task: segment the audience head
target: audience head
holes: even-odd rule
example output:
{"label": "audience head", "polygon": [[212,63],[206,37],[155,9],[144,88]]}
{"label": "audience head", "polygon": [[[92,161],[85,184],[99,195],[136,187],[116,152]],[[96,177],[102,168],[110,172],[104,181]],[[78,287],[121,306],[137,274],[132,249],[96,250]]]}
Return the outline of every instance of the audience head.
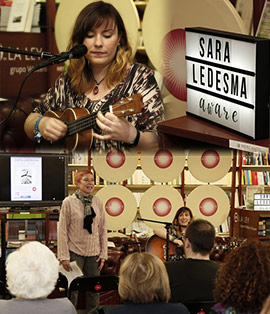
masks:
{"label": "audience head", "polygon": [[185,236],[188,240],[191,246],[191,249],[193,253],[198,253],[202,255],[209,255],[214,245],[215,235],[215,229],[213,225],[208,221],[203,219],[194,219],[188,226],[186,231]]}
{"label": "audience head", "polygon": [[33,241],[23,245],[23,246],[8,255],[6,263],[7,283],[8,288],[11,294],[17,297],[25,299],[31,299],[46,298],[54,289],[59,273],[59,263],[53,252],[46,246],[37,241]]}
{"label": "audience head", "polygon": [[141,303],[168,302],[170,295],[170,289],[168,275],[164,263],[156,256],[146,252],[140,253],[136,252],[131,254],[126,257],[120,268],[119,291],[119,295],[124,302]]}
{"label": "audience head", "polygon": [[244,312],[257,313],[262,309],[263,304],[270,292],[270,247],[269,245],[256,240],[249,240],[241,245],[240,247],[234,249],[227,254],[217,273],[215,289],[213,293],[215,301],[226,307],[230,306],[235,308],[236,312],[243,313]]}

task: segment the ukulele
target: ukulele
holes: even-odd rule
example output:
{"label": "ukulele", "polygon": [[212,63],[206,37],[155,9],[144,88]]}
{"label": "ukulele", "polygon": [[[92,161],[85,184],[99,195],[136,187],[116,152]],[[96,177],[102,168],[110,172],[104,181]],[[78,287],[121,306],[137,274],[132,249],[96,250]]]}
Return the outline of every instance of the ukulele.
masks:
{"label": "ukulele", "polygon": [[[48,110],[43,116],[56,118],[66,123],[68,128],[65,137],[56,142],[57,146],[61,146],[69,151],[73,151],[77,149],[90,149],[92,145],[93,139],[92,130],[96,123],[97,112],[89,113],[88,109],[84,108],[68,108],[61,112]],[[141,94],[135,94],[131,96],[123,99],[110,106],[107,108],[101,108],[101,112],[105,115],[108,111],[114,114],[118,117],[124,117],[138,113],[142,111],[143,107],[142,98]],[[54,143],[49,146],[53,145]]]}
{"label": "ukulele", "polygon": [[[160,258],[163,262],[166,262],[166,240],[165,240],[161,238],[156,235],[153,235],[148,239],[145,250],[148,252],[153,254]],[[172,258],[173,260],[176,256],[176,251],[177,245],[171,242],[169,242],[169,262]]]}

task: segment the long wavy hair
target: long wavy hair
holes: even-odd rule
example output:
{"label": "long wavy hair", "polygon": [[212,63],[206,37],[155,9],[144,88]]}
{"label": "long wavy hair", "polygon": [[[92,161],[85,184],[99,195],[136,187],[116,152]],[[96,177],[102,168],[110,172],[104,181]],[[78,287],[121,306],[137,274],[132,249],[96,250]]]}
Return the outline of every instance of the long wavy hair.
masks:
{"label": "long wavy hair", "polygon": [[188,207],[182,206],[184,207],[179,208],[175,215],[175,216],[172,223],[173,223],[173,228],[176,232],[177,237],[181,237],[182,233],[181,226],[179,224],[178,218],[182,213],[187,212],[190,214],[190,222],[192,221],[193,217],[193,215],[191,211]]}
{"label": "long wavy hair", "polygon": [[252,313],[259,313],[265,300],[270,292],[270,246],[257,240],[250,240],[233,250],[226,256],[217,273],[215,287],[213,293],[215,301],[221,304],[225,307],[234,307],[237,313],[249,312]]}
{"label": "long wavy hair", "polygon": [[[105,79],[106,86],[110,87],[121,81],[125,76],[128,65],[133,62],[132,51],[131,47],[128,41],[126,30],[122,19],[118,11],[110,4],[102,1],[98,1],[89,4],[80,12],[75,22],[70,40],[66,49],[69,50],[75,45],[82,44],[89,31],[104,24],[117,26],[118,32],[120,39],[119,45],[114,59],[109,68],[109,71]],[[71,78],[71,86],[74,91],[80,95],[93,88],[95,84],[91,68],[86,58],[84,57],[78,59],[72,59],[68,67],[68,73]]]}

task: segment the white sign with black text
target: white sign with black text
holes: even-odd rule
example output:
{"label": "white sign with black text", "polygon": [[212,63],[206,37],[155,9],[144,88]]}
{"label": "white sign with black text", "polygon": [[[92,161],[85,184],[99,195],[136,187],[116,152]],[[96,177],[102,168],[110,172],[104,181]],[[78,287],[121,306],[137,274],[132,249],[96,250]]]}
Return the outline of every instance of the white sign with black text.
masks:
{"label": "white sign with black text", "polygon": [[[232,38],[226,32],[226,36],[222,36],[222,32],[213,33],[206,30],[207,29],[192,29],[186,29],[186,55],[187,77],[187,112],[216,123],[246,135],[253,138],[257,138],[256,129],[256,124],[258,120],[256,114],[258,109],[256,106],[256,91],[257,69],[257,53],[258,51],[257,42],[252,42],[248,36],[248,40],[244,40],[242,35],[241,40]],[[269,109],[265,108],[267,113]],[[267,129],[267,135],[270,131]],[[264,104],[267,107],[268,103]]]}

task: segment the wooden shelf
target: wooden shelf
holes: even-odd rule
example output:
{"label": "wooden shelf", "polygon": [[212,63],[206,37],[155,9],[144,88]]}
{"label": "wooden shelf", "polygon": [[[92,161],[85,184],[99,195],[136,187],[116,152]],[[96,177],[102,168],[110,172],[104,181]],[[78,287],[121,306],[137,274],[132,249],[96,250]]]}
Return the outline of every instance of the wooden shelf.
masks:
{"label": "wooden shelf", "polygon": [[86,164],[68,164],[68,168],[88,168],[88,165]]}
{"label": "wooden shelf", "polygon": [[248,145],[256,145],[266,148],[270,148],[270,139],[256,140],[256,141],[217,125],[208,121],[190,116],[185,116],[177,118],[158,123],[158,131],[161,141],[161,147],[165,149],[168,148],[176,148],[174,149],[184,148],[208,147],[212,145],[229,148],[230,146],[230,140],[245,143]]}

